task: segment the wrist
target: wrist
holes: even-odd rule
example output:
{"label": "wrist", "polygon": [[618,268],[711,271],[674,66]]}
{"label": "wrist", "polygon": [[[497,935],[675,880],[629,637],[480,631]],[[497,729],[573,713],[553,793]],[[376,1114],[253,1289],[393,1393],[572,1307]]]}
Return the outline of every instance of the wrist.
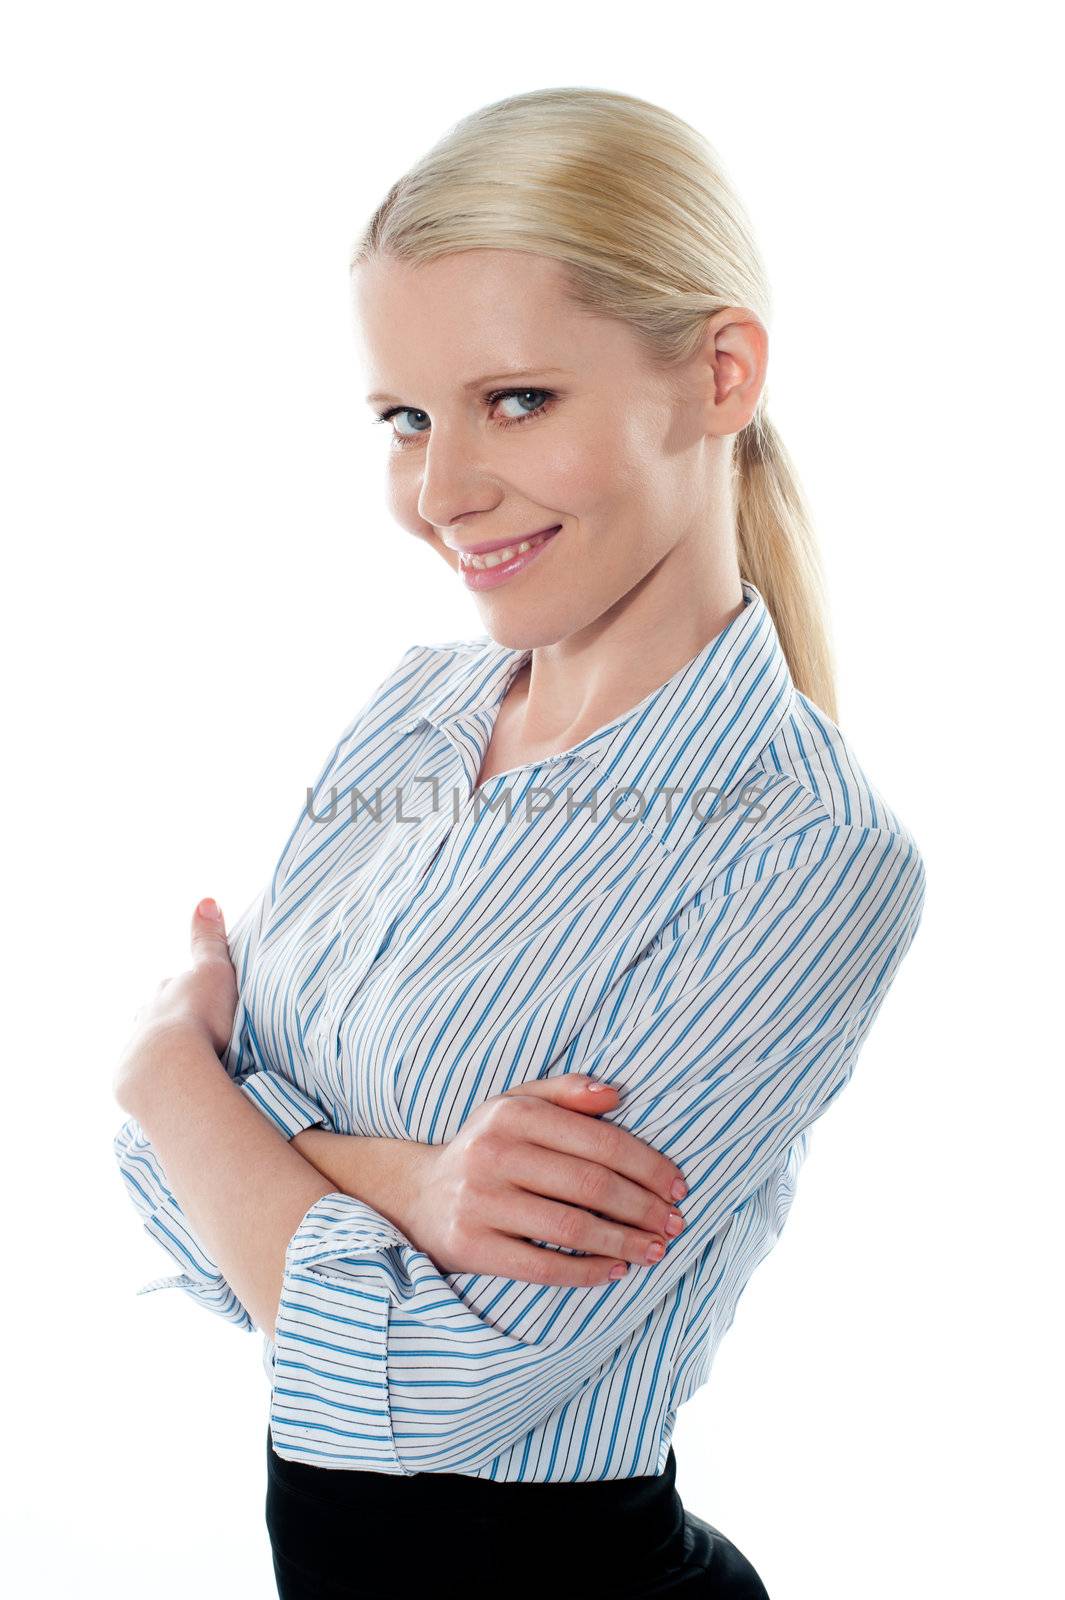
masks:
{"label": "wrist", "polygon": [[422,1190],[426,1163],[439,1148],[411,1141],[379,1136],[348,1135],[315,1127],[301,1131],[290,1141],[297,1151],[341,1192],[361,1200],[388,1220],[415,1242],[410,1230],[415,1224],[417,1200]]}
{"label": "wrist", "polygon": [[417,1246],[421,1229],[418,1222],[419,1206],[425,1194],[428,1167],[443,1147],[426,1143],[405,1140],[381,1139],[376,1142],[380,1147],[374,1173],[376,1197],[369,1201],[381,1215],[385,1216]]}
{"label": "wrist", "polygon": [[288,1140],[303,1158],[332,1180],[330,1152],[335,1148],[335,1141],[344,1136],[317,1124],[300,1130]]}

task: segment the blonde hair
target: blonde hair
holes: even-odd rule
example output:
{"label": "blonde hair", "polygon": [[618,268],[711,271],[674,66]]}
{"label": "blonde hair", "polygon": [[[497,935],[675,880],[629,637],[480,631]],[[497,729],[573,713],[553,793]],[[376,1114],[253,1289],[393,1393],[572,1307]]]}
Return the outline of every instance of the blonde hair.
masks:
{"label": "blonde hair", "polygon": [[[695,354],[705,335],[705,321],[726,306],[748,307],[769,327],[769,287],[749,221],[710,144],[687,123],[659,106],[621,93],[583,86],[534,90],[489,104],[460,120],[390,188],[357,243],[351,268],[379,254],[416,264],[472,249],[523,250],[564,263],[566,292],[578,307],[628,324],[652,360],[667,368]],[[821,570],[809,515],[792,462],[766,411],[765,384],[754,415],[734,439],[731,472],[739,573],[759,590],[770,611],[796,688],[836,721],[835,687]]]}

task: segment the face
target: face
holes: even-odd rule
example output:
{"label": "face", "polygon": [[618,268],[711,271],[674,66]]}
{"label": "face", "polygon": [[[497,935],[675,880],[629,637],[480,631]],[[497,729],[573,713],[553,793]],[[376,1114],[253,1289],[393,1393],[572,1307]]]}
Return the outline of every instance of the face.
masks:
{"label": "face", "polygon": [[477,250],[415,266],[380,257],[356,267],[354,279],[359,339],[373,414],[387,412],[389,506],[398,523],[446,562],[461,583],[460,552],[489,542],[514,541],[555,526],[560,530],[511,576],[471,590],[488,634],[517,649],[550,644],[590,627],[647,582],[686,541],[707,536],[718,475],[728,458],[710,459],[722,440],[707,433],[706,395],[715,393],[713,367],[702,361],[693,384],[653,368],[625,325],[578,311],[563,294],[561,264],[524,252]]}

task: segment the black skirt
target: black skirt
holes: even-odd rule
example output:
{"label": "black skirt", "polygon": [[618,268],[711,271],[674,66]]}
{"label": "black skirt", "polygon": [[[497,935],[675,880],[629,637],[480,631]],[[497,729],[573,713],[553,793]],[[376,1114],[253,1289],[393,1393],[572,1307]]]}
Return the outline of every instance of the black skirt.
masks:
{"label": "black skirt", "polygon": [[515,1483],[451,1474],[420,1473],[408,1476],[312,1467],[276,1455],[268,1425],[266,1520],[280,1600],[431,1600],[497,1594],[508,1600],[656,1600],[660,1597],[701,1596],[722,1600],[768,1600],[767,1591],[749,1561],[716,1529],[685,1511],[675,1487],[676,1460],[671,1447],[663,1474],[578,1483]]}

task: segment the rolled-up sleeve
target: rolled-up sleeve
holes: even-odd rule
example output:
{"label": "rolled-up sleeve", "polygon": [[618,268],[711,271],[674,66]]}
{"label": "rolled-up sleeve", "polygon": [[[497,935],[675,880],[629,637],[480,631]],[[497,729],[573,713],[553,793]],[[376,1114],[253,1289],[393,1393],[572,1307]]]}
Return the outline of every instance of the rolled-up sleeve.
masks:
{"label": "rolled-up sleeve", "polygon": [[399,1473],[474,1471],[522,1438],[583,1390],[607,1379],[644,1322],[764,1184],[772,1183],[789,1151],[850,1079],[858,1053],[918,927],[924,900],[924,866],[908,834],[826,824],[801,863],[733,891],[728,874],[710,883],[649,945],[552,1063],[549,1073],[587,1073],[617,1086],[621,1103],[604,1116],[670,1157],[686,1175],[685,1228],[655,1267],[630,1266],[622,1280],[594,1287],[544,1285],[479,1274],[444,1274],[393,1225],[362,1202],[334,1192],[313,1202],[290,1242],[272,1351],[271,1433],[278,1453],[321,1465]]}
{"label": "rolled-up sleeve", "polygon": [[[255,1323],[217,1267],[190,1232],[178,1202],[170,1190],[152,1145],[135,1118],[128,1118],[113,1140],[114,1152],[129,1198],[140,1216],[145,1231],[163,1247],[182,1270],[177,1274],[153,1279],[135,1291],[140,1295],[162,1288],[181,1287],[205,1307],[238,1326],[254,1332]],[[280,1074],[253,1069],[237,1080],[242,1091],[287,1139],[309,1127],[328,1124],[325,1112]]]}

